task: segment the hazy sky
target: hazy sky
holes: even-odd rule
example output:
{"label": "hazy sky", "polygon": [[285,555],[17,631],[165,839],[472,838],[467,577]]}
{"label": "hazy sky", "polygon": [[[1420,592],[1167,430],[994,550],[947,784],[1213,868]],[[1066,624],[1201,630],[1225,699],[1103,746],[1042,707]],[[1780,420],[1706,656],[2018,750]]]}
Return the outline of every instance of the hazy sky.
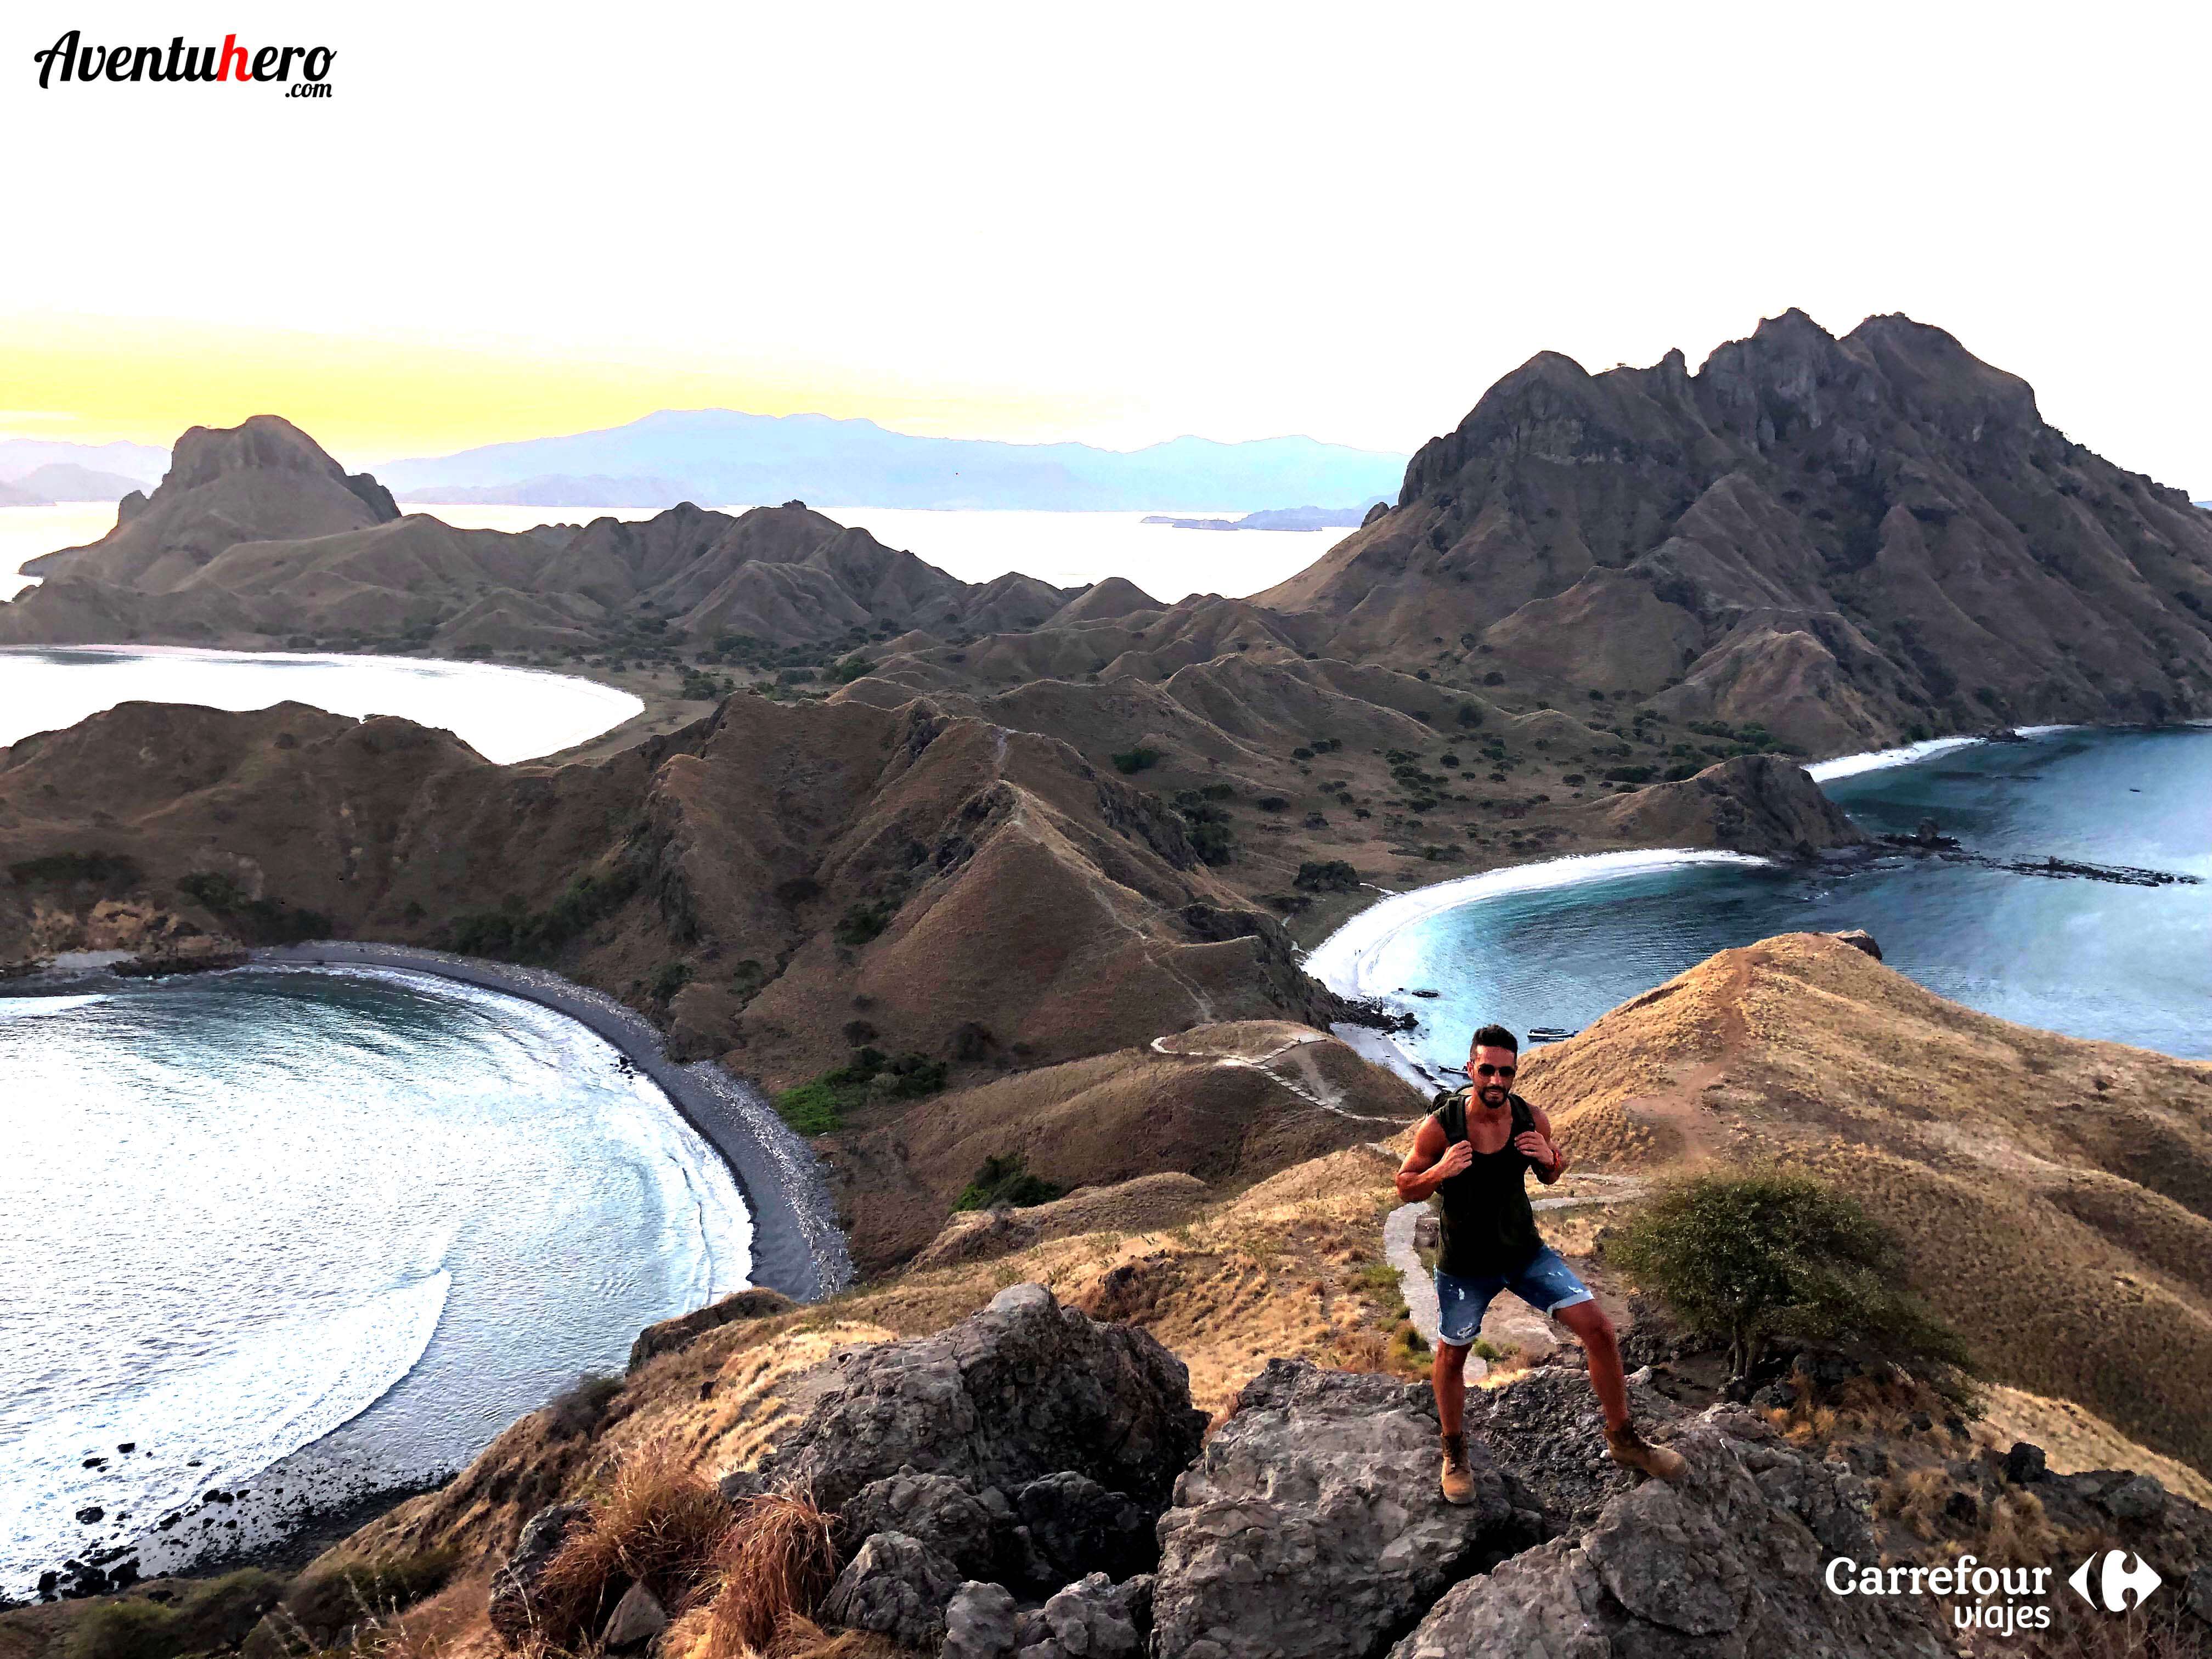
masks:
{"label": "hazy sky", "polygon": [[[2035,384],[2046,416],[2122,463],[2212,495],[2203,118],[2212,8],[1909,5],[739,5],[114,4],[9,7],[0,38],[0,152],[8,155],[9,258],[0,267],[0,431],[167,442],[181,427],[276,410],[356,462],[616,423],[664,405],[867,415],[906,431],[1132,446],[1188,431],[1228,439],[1290,433],[1401,451],[1454,424],[1493,379],[1542,348],[1595,368],[1707,350],[1793,304],[1839,333],[1869,313],[1905,310]],[[331,99],[289,101],[272,86],[38,85],[30,57],[71,26],[101,41],[330,45]]]}

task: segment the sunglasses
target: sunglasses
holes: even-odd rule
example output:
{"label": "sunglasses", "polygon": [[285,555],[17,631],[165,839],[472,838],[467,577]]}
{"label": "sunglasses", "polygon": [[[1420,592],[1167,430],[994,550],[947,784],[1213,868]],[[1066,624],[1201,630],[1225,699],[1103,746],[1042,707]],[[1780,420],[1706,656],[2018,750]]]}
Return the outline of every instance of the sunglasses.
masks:
{"label": "sunglasses", "polygon": [[1478,1064],[1474,1069],[1478,1075],[1486,1077],[1494,1075],[1509,1080],[1516,1075],[1516,1067],[1513,1066],[1495,1066],[1488,1064]]}

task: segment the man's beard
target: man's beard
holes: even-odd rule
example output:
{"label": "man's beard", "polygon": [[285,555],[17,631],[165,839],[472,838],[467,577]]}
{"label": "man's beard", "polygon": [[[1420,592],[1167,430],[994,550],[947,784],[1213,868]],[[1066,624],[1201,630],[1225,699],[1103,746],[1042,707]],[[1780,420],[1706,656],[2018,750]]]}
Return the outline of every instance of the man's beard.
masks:
{"label": "man's beard", "polygon": [[1504,1087],[1498,1085],[1484,1085],[1479,1091],[1479,1097],[1486,1106],[1495,1107],[1504,1104],[1509,1093]]}

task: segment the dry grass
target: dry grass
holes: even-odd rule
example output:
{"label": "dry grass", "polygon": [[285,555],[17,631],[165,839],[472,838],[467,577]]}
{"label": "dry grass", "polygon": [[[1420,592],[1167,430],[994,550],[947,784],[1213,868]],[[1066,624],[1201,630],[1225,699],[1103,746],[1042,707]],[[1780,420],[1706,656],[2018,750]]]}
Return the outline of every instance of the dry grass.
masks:
{"label": "dry grass", "polygon": [[717,1547],[732,1524],[732,1509],[699,1468],[669,1441],[659,1438],[635,1446],[616,1467],[607,1492],[594,1504],[587,1521],[550,1559],[532,1600],[540,1644],[570,1650],[592,1632],[628,1583],[643,1583],[672,1613],[686,1610],[702,1592]]}
{"label": "dry grass", "polygon": [[2001,1492],[1986,1510],[1984,1537],[1977,1555],[1984,1564],[1999,1568],[2043,1566],[2058,1559],[2058,1535],[2048,1522],[2040,1498],[2026,1489]]}
{"label": "dry grass", "polygon": [[828,1632],[804,1616],[793,1613],[781,1622],[773,1642],[763,1650],[763,1659],[907,1659],[906,1652],[887,1638],[872,1632],[851,1630]]}
{"label": "dry grass", "polygon": [[740,1656],[775,1649],[791,1620],[811,1614],[834,1580],[837,1560],[830,1536],[830,1517],[803,1498],[771,1493],[747,1500],[717,1555],[721,1583],[711,1605],[704,1651],[708,1659],[740,1659]]}
{"label": "dry grass", "polygon": [[2197,1470],[2135,1442],[2104,1419],[2070,1401],[2049,1399],[2002,1385],[1987,1385],[1983,1391],[1984,1415],[1976,1437],[2000,1452],[2022,1439],[2042,1448],[2052,1471],[2067,1474],[2104,1468],[2126,1468],[2155,1474],[2168,1489],[2203,1507],[2212,1508],[2212,1480]]}
{"label": "dry grass", "polygon": [[1948,1473],[1938,1465],[1912,1468],[1894,1475],[1882,1477],[1873,1485],[1875,1513],[1895,1520],[1923,1540],[1933,1540],[1940,1528],[1945,1505],[1955,1487]]}

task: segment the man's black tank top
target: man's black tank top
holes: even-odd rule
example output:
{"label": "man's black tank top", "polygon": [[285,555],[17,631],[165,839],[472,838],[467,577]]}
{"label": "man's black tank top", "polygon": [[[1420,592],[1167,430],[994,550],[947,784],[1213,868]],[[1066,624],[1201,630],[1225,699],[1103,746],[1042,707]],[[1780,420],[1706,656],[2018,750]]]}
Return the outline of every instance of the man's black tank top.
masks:
{"label": "man's black tank top", "polygon": [[[1439,1269],[1455,1277],[1476,1278],[1510,1274],[1526,1266],[1542,1249],[1525,1182],[1526,1171],[1539,1166],[1513,1145],[1513,1138],[1535,1127],[1531,1107],[1517,1094],[1509,1094],[1511,1129],[1504,1148],[1493,1153],[1475,1152],[1468,1168],[1439,1184],[1431,1201],[1439,1217]],[[1447,1146],[1466,1139],[1469,1087],[1438,1094],[1433,1113],[1444,1132]]]}

